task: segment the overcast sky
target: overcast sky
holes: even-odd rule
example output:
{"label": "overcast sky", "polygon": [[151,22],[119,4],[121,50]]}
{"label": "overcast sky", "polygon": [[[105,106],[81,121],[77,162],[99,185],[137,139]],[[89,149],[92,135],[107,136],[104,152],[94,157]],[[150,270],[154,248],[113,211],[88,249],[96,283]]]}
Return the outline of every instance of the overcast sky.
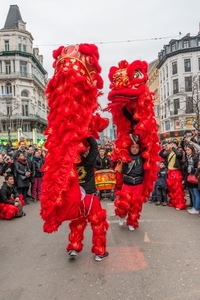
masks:
{"label": "overcast sky", "polygon": [[100,63],[102,67],[102,74],[104,81],[104,96],[101,98],[102,106],[106,106],[108,89],[109,83],[107,77],[110,67],[117,64],[120,60],[125,59],[130,62],[137,59],[141,59],[150,62],[158,57],[158,52],[173,38],[179,38],[179,32],[182,32],[181,38],[188,33],[195,35],[199,32],[200,12],[200,0],[169,0],[165,1],[159,0],[144,0],[142,1],[130,0],[35,0],[30,2],[26,0],[20,0],[13,2],[7,1],[1,1],[0,8],[0,28],[3,28],[10,5],[18,5],[23,19],[26,23],[27,30],[32,33],[34,40],[34,47],[39,47],[41,53],[44,57],[44,67],[48,72],[50,78],[53,74],[52,61],[52,51],[62,45],[78,43],[96,43],[99,48],[100,56]]}

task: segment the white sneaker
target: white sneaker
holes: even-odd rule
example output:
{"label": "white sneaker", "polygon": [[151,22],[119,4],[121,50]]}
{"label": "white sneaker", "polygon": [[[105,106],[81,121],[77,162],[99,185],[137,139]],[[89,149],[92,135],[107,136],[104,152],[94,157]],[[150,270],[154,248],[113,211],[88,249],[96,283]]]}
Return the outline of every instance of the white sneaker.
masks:
{"label": "white sneaker", "polygon": [[136,229],[131,225],[128,226],[128,227],[130,231],[134,231]]}
{"label": "white sneaker", "polygon": [[69,255],[71,258],[75,258],[77,256],[78,252],[75,250],[71,250],[69,251]]}
{"label": "white sneaker", "polygon": [[119,218],[119,226],[123,226],[125,221],[125,218]]}
{"label": "white sneaker", "polygon": [[199,210],[197,210],[194,208],[190,209],[192,210],[188,210],[188,213],[191,214],[199,214]]}

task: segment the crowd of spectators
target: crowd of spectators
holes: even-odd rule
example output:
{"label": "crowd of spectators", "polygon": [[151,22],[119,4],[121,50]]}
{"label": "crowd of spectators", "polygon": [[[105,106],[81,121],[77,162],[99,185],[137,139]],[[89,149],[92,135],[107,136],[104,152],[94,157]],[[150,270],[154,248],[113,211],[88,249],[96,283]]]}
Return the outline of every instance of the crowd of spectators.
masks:
{"label": "crowd of spectators", "polygon": [[[40,196],[41,190],[42,178],[43,174],[41,170],[44,163],[45,154],[47,150],[37,147],[37,145],[32,145],[26,146],[25,141],[20,141],[18,149],[11,147],[7,149],[7,153],[4,151],[0,151],[0,191],[2,190],[3,186],[7,184],[5,179],[9,177],[7,176],[13,177],[13,187],[18,195],[23,195],[23,200],[25,201],[25,205],[29,205],[28,196],[31,201],[36,202],[38,201]],[[0,192],[0,202],[5,204],[5,197],[2,197]]]}
{"label": "crowd of spectators", "polygon": [[[164,160],[160,162],[162,163],[160,171],[158,173],[158,179],[154,186],[154,190],[151,198],[149,202],[158,205],[166,205],[166,194],[170,194],[170,187],[167,180],[169,164],[171,164],[170,159],[170,155],[175,157],[172,165],[173,169],[181,170],[182,178],[182,183],[184,191],[188,190],[189,194],[189,202],[187,205],[188,209],[187,210],[189,214],[199,214],[200,210],[200,145],[198,137],[198,134],[195,130],[189,133],[185,133],[183,137],[180,141],[174,140],[163,143],[162,149],[159,154],[162,160]],[[175,182],[171,183],[175,186]]]}
{"label": "crowd of spectators", "polygon": [[[167,184],[168,168],[170,161],[170,153],[174,153],[176,158],[173,163],[181,172],[183,180],[182,183],[185,190],[188,190],[190,202],[188,205],[188,213],[193,214],[199,214],[200,208],[200,144],[197,138],[197,133],[193,131],[191,134],[185,134],[181,141],[173,140],[162,143],[162,150],[159,152],[162,161],[158,162],[159,167],[159,171],[157,174],[157,182],[155,182],[151,198],[148,202],[165,206],[169,205],[169,187]],[[13,179],[13,184],[15,199],[22,193],[25,205],[29,205],[29,201],[37,202],[40,197],[43,173],[42,173],[41,169],[44,163],[46,150],[35,145],[26,146],[25,142],[21,141],[18,148],[9,147],[6,151],[0,151],[0,203],[6,203],[5,197],[1,193],[3,186],[6,186],[8,178],[10,180],[8,176],[12,175]],[[95,170],[115,169],[115,164],[112,160],[112,151],[114,147],[114,142],[107,142],[104,144],[98,144],[98,154],[94,166]],[[192,183],[188,181],[188,175],[191,174],[196,176],[196,182]]]}

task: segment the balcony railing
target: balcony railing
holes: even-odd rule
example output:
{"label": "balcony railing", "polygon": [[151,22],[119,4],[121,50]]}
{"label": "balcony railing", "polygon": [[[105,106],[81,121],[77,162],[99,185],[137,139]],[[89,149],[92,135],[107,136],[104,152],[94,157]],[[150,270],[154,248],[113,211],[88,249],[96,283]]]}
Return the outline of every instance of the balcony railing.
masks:
{"label": "balcony railing", "polygon": [[4,72],[2,73],[0,73],[0,79],[12,79],[18,77],[30,79],[33,79],[42,86],[43,89],[45,89],[45,85],[33,74],[25,72],[13,72],[9,74],[8,74]]}
{"label": "balcony railing", "polygon": [[170,116],[177,115],[178,115],[178,109],[174,109],[176,110],[170,111]]}
{"label": "balcony railing", "polygon": [[13,99],[13,94],[11,93],[9,94],[0,94],[0,99],[3,100],[9,100]]}
{"label": "balcony railing", "polygon": [[[12,121],[18,119],[23,119],[25,121],[33,121],[41,123],[45,125],[47,124],[47,120],[38,115],[29,114],[28,116],[23,116],[20,114],[13,114],[15,115],[11,115],[10,118]],[[0,120],[8,120],[8,116],[6,115],[1,115],[0,113]]]}

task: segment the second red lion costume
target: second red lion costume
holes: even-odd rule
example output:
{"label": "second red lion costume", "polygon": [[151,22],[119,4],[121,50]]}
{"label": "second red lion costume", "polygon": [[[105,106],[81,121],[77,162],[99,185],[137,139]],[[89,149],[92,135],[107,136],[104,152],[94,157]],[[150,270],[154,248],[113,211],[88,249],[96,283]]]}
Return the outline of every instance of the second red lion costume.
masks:
{"label": "second red lion costume", "polygon": [[[126,60],[119,62],[118,67],[111,67],[109,72],[110,86],[111,91],[109,93],[108,98],[110,102],[107,109],[113,115],[113,121],[116,126],[117,134],[113,156],[114,161],[120,160],[123,164],[132,161],[129,152],[132,143],[139,141],[141,154],[144,161],[143,167],[144,169],[144,174],[142,192],[140,188],[137,194],[127,193],[123,193],[123,191],[119,191],[115,194],[119,197],[114,203],[116,207],[115,214],[123,218],[125,213],[122,203],[123,200],[124,206],[135,204],[134,214],[138,214],[136,219],[140,219],[139,218],[142,207],[142,203],[150,196],[150,193],[153,189],[153,184],[156,180],[157,166],[159,159],[158,153],[160,149],[157,126],[154,114],[154,94],[150,92],[147,84],[148,76],[147,72],[148,68],[147,62],[143,61],[137,60],[129,64]],[[138,227],[138,223],[136,220],[134,227]]]}

